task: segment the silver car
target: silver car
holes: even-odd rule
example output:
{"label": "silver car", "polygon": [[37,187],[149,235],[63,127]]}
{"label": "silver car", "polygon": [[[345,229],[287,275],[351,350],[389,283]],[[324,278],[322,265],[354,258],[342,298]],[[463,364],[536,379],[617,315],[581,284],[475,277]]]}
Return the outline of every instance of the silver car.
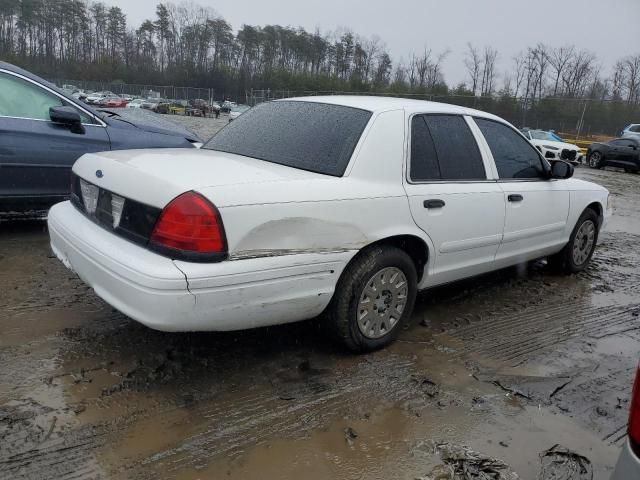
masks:
{"label": "silver car", "polygon": [[630,124],[622,130],[621,135],[621,137],[626,138],[632,138],[639,139],[640,141],[640,124]]}
{"label": "silver car", "polygon": [[625,480],[640,479],[640,366],[637,371],[635,383],[632,395],[629,421],[628,428],[628,439],[621,453],[611,480]]}

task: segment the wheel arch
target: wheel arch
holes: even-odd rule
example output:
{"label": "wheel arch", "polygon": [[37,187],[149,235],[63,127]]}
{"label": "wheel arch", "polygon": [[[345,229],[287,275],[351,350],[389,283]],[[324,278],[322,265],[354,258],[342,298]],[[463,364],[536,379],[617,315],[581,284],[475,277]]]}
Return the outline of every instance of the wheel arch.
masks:
{"label": "wheel arch", "polygon": [[603,205],[599,202],[595,201],[586,206],[587,207],[583,210],[583,214],[587,209],[589,209],[593,210],[596,214],[597,215],[599,224],[598,223],[599,228],[602,224],[604,219],[604,209]]}
{"label": "wheel arch", "polygon": [[392,246],[398,248],[408,254],[416,268],[418,283],[419,284],[426,272],[428,263],[430,259],[430,251],[427,242],[422,238],[416,235],[410,234],[401,234],[382,238],[366,245],[351,259],[349,263],[353,262],[357,258],[362,254],[372,248],[383,246]]}

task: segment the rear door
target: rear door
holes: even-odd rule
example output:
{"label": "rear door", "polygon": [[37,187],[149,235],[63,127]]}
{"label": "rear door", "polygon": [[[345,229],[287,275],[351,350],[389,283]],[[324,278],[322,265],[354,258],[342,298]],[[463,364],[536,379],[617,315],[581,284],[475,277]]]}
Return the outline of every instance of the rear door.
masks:
{"label": "rear door", "polygon": [[569,211],[570,195],[566,180],[549,179],[548,170],[538,151],[514,129],[504,123],[484,118],[473,119],[482,133],[493,158],[498,176],[498,184],[503,191],[506,210],[503,238],[496,257],[498,264],[512,264],[546,255],[567,240],[563,238]]}
{"label": "rear door", "polygon": [[631,165],[635,166],[634,158],[636,157],[636,147],[635,142],[631,139],[618,139],[610,142],[610,145],[614,146],[613,151],[613,156],[607,159],[611,161],[612,165],[622,167],[627,167]]}
{"label": "rear door", "polygon": [[487,165],[466,118],[460,115],[428,114],[417,114],[410,118],[410,142],[408,172],[405,186],[414,220],[430,237],[435,248],[432,269],[425,278],[424,286],[442,283],[491,270],[495,255],[501,240],[505,212],[504,195],[495,180],[489,179]]}
{"label": "rear door", "polygon": [[[110,142],[104,126],[90,115],[47,88],[20,76],[7,71],[0,71],[0,198],[17,202],[23,201],[48,202],[61,199],[68,195],[70,190],[70,169],[77,158],[88,152],[110,150]],[[84,126],[84,133],[73,133],[66,126],[52,122],[49,116],[49,107],[69,105],[79,110]]]}

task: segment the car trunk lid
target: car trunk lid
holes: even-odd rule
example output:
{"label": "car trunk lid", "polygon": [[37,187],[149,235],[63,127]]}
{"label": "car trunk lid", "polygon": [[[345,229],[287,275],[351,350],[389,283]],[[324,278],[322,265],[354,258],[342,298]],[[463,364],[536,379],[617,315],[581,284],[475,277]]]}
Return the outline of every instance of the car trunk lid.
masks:
{"label": "car trunk lid", "polygon": [[[88,182],[125,198],[158,208],[162,208],[178,195],[191,190],[200,191],[217,187],[232,187],[245,185],[248,189],[252,185],[268,182],[299,180],[326,179],[327,176],[242,156],[214,151],[194,149],[150,149],[148,150],[128,150],[86,154],[75,163],[73,171],[76,175]],[[213,199],[219,207],[224,203],[224,199]]]}

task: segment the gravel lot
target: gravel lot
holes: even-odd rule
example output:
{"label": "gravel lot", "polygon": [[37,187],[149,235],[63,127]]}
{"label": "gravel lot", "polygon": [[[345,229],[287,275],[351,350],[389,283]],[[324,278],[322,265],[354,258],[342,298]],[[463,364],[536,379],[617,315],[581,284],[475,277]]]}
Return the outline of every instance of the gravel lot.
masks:
{"label": "gravel lot", "polygon": [[218,119],[212,118],[208,118],[204,119],[199,117],[173,116],[167,117],[177,122],[196,133],[202,140],[206,141],[217,132],[217,131],[228,123],[228,114],[222,113]]}
{"label": "gravel lot", "polygon": [[[147,329],[110,308],[51,255],[44,223],[0,223],[0,478],[233,479],[305,478],[376,479],[453,478],[442,472],[466,467],[468,471],[498,472],[489,478],[538,478],[607,479],[624,439],[629,394],[640,347],[640,176],[610,170],[596,171],[581,167],[575,175],[607,186],[615,195],[615,217],[601,237],[591,268],[578,275],[560,277],[542,263],[505,270],[423,293],[417,305],[413,326],[402,333],[399,342],[384,351],[362,357],[345,354],[322,336],[321,325],[311,322],[237,333],[215,334],[167,334]],[[206,138],[227,121],[222,119],[175,118]]]}

